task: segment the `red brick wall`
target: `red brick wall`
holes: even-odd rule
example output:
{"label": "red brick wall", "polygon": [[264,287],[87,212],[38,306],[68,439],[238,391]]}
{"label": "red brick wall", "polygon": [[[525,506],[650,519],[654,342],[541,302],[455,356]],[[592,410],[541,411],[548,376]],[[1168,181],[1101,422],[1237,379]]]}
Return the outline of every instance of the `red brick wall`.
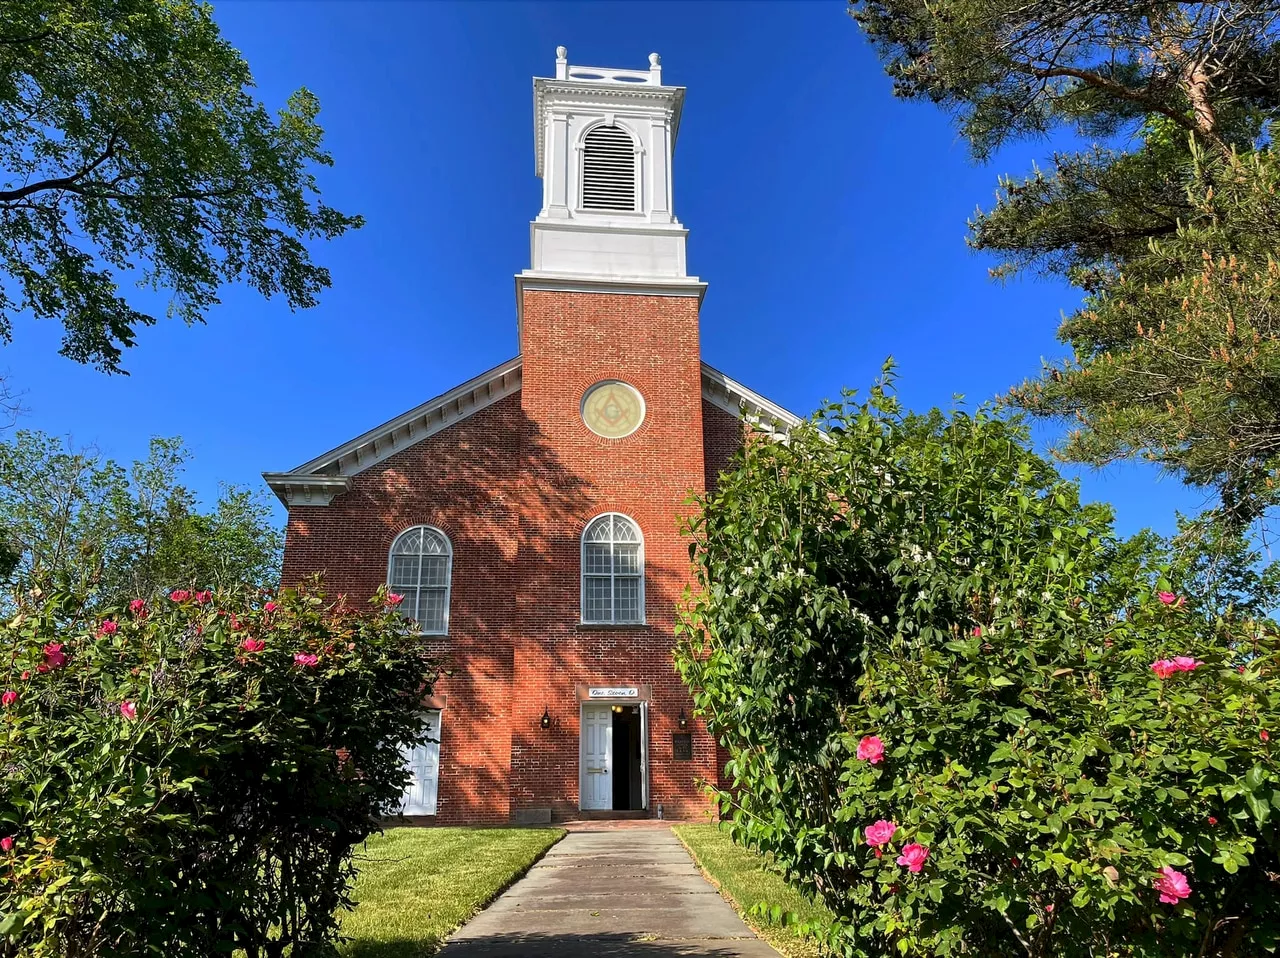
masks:
{"label": "red brick wall", "polygon": [[435,691],[448,697],[442,717],[438,821],[507,822],[509,813],[510,705],[519,525],[518,498],[526,464],[522,458],[525,427],[518,394],[505,399],[400,452],[355,477],[351,491],[334,499],[327,508],[291,508],[287,527],[283,579],[289,585],[316,571],[324,572],[330,594],[346,593],[353,605],[362,604],[386,580],[389,549],[398,532],[422,523],[439,527],[450,539],[454,553],[448,648],[451,673]]}
{"label": "red brick wall", "polygon": [[[687,297],[528,291],[523,302],[523,404],[532,444],[545,447],[557,470],[573,477],[570,483],[553,486],[531,475],[517,604],[523,635],[516,645],[512,741],[512,808],[553,807],[557,816],[576,814],[579,789],[579,712],[575,685],[650,684],[654,693],[650,708],[650,808],[662,803],[666,816],[699,814],[707,805],[696,781],[715,777],[715,745],[704,729],[689,721],[695,749],[693,761],[674,761],[671,737],[682,709],[688,718],[692,705],[671,664],[676,603],[689,578],[687,542],[679,533],[679,517],[688,513],[685,497],[705,482],[697,299]],[[580,626],[580,534],[591,517],[614,510],[635,519],[645,539],[646,626],[611,630]],[[626,381],[641,391],[646,403],[645,421],[635,433],[618,441],[601,438],[586,428],[580,417],[580,398],[592,384],[611,377]],[[553,716],[553,728],[545,732],[537,724],[545,706]],[[548,507],[542,498],[554,487],[557,499]]]}
{"label": "red brick wall", "polygon": [[745,425],[742,419],[727,412],[708,401],[702,400],[705,461],[705,486],[709,491],[716,488],[719,474],[727,468],[734,453],[738,451],[744,443]]}
{"label": "red brick wall", "polygon": [[[448,649],[452,672],[435,691],[448,697],[442,718],[438,822],[504,822],[518,810],[551,807],[558,819],[577,815],[579,791],[579,685],[650,685],[650,809],[662,804],[667,817],[696,816],[708,807],[697,780],[716,780],[724,764],[715,744],[691,714],[691,703],[671,664],[676,604],[690,577],[686,540],[678,531],[687,493],[704,489],[742,441],[742,422],[702,400],[697,302],[694,298],[529,291],[523,305],[523,390],[356,475],[352,489],[324,508],[294,508],[289,516],[283,577],[286,584],[323,570],[328,588],[360,604],[385,580],[388,550],[399,531],[422,522],[444,530],[455,549]],[[639,524],[645,543],[646,625],[597,629],[580,625],[580,536],[589,519],[608,511],[624,512]],[[646,420],[634,434],[618,441],[600,438],[586,428],[579,414],[582,393],[596,381],[617,378],[633,384],[646,399]],[[694,760],[675,761],[671,741],[683,709],[693,736]],[[550,730],[539,727],[544,707],[553,717]]]}

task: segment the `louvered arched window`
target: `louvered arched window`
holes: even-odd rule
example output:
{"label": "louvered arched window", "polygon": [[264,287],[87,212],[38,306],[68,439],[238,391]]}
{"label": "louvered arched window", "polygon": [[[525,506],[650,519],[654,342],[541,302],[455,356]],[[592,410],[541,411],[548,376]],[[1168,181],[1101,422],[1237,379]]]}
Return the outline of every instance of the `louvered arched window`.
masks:
{"label": "louvered arched window", "polygon": [[586,135],[583,146],[582,206],[586,209],[634,211],[636,207],[636,165],[635,146],[630,134],[615,126],[600,126],[593,129]]}
{"label": "louvered arched window", "polygon": [[395,540],[390,551],[388,581],[389,590],[404,596],[399,610],[407,618],[417,622],[422,633],[444,635],[448,629],[452,550],[448,538],[439,530],[429,526],[416,526],[402,532]]}
{"label": "louvered arched window", "polygon": [[582,589],[581,610],[583,624],[635,624],[644,622],[644,578],[643,541],[638,527],[634,521],[622,514],[605,514],[594,519],[587,525],[582,537]]}

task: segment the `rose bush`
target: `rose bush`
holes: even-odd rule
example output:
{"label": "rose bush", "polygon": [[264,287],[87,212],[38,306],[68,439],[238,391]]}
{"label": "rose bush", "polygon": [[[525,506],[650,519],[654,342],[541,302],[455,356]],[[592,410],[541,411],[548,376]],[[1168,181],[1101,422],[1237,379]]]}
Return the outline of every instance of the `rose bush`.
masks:
{"label": "rose bush", "polygon": [[834,951],[847,955],[1259,955],[1276,949],[1280,924],[1276,815],[1280,781],[1269,732],[1280,724],[1280,643],[1273,623],[1205,597],[1203,562],[1171,562],[1150,536],[1121,543],[1113,533],[1109,509],[1079,503],[1077,488],[1032,451],[1021,425],[985,413],[906,416],[883,384],[862,405],[847,399],[780,442],[751,442],[690,527],[699,584],[683,611],[677,663],[711,729],[730,753],[720,807],[736,840],[769,853],[791,882],[827,904],[837,918],[819,932]]}
{"label": "rose bush", "polygon": [[0,764],[5,772],[0,818],[0,954],[7,956],[83,956],[148,954],[281,956],[317,954],[335,940],[337,912],[349,903],[353,848],[379,826],[380,818],[399,802],[406,776],[400,748],[421,740],[420,701],[437,677],[436,663],[382,594],[368,613],[329,603],[314,585],[303,591],[286,590],[265,605],[256,594],[237,596],[182,589],[86,619],[75,599],[66,595],[25,597],[15,618],[0,627],[0,646],[7,660],[0,724]]}

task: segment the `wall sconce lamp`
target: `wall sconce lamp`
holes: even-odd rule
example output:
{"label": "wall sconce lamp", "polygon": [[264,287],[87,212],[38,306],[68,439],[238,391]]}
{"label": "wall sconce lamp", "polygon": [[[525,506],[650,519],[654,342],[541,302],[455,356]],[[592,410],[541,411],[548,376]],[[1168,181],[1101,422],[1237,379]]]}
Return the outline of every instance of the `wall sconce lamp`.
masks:
{"label": "wall sconce lamp", "polygon": [[543,730],[551,728],[551,716],[550,718],[548,707],[544,705],[544,711],[540,720],[540,725]]}
{"label": "wall sconce lamp", "polygon": [[681,731],[686,730],[688,726],[688,722],[683,707],[680,711],[678,718],[678,726]]}

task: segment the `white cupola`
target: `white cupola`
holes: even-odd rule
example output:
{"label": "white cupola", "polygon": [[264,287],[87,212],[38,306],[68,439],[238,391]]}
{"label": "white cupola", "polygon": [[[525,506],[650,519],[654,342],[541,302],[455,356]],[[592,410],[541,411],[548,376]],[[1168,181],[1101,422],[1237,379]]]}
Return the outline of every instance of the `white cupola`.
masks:
{"label": "white cupola", "polygon": [[531,268],[520,275],[522,279],[554,278],[657,284],[702,285],[686,274],[686,231],[674,215],[672,199],[672,157],[686,89],[663,85],[659,55],[651,53],[647,71],[569,65],[564,47],[557,48],[555,78],[534,78],[535,170],[543,182],[543,206],[531,226]]}

